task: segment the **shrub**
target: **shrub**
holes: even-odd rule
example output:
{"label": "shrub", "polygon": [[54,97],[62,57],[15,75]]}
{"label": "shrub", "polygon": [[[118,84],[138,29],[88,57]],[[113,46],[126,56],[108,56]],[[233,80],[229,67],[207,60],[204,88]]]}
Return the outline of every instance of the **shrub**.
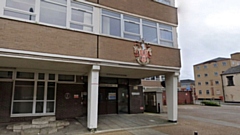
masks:
{"label": "shrub", "polygon": [[212,101],[202,101],[201,104],[203,104],[207,106],[221,106],[217,103]]}

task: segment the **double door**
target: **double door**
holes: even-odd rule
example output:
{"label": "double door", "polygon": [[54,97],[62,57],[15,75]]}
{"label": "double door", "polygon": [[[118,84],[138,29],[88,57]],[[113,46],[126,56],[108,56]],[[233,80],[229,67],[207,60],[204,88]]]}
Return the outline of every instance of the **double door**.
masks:
{"label": "double door", "polygon": [[98,113],[101,114],[110,114],[125,113],[129,113],[129,109],[128,100],[129,100],[128,95],[128,89],[123,87],[118,88],[114,87],[100,87],[99,90],[99,98]]}

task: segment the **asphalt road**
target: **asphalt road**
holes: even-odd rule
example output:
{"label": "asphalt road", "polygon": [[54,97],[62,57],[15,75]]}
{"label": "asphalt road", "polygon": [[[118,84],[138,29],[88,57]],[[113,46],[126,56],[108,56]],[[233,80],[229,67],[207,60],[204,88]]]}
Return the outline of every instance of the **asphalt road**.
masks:
{"label": "asphalt road", "polygon": [[[182,105],[178,107],[178,123],[173,125],[153,127],[142,129],[137,129],[121,131],[104,133],[98,133],[95,135],[194,135],[194,131],[198,131],[198,135],[240,135],[240,106],[234,105],[223,105],[220,107],[213,107],[197,105]],[[167,114],[162,114],[158,117],[167,118]],[[154,115],[158,115],[156,114],[151,114]]]}

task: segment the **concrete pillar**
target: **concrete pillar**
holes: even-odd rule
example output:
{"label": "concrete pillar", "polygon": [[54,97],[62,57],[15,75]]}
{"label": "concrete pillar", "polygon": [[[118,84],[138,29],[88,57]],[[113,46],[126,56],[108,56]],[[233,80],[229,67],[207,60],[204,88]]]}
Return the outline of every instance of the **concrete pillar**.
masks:
{"label": "concrete pillar", "polygon": [[165,79],[166,87],[166,92],[167,104],[168,120],[171,122],[177,122],[177,117],[178,109],[177,104],[178,106],[178,91],[177,87],[178,83],[178,79],[179,73],[175,72],[176,73],[170,73],[166,74],[166,81]]}
{"label": "concrete pillar", "polygon": [[99,85],[99,74],[100,66],[95,65],[94,64],[89,72],[88,77],[88,108],[87,121],[87,125],[89,130],[93,131],[97,129],[98,111],[98,95],[99,89],[98,91]]}

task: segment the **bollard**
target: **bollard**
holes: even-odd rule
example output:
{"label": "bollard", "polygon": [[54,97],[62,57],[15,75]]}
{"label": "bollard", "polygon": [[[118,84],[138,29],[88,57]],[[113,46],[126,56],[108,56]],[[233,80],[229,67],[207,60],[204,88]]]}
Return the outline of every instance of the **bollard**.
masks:
{"label": "bollard", "polygon": [[194,135],[198,135],[198,132],[196,131],[194,131]]}

